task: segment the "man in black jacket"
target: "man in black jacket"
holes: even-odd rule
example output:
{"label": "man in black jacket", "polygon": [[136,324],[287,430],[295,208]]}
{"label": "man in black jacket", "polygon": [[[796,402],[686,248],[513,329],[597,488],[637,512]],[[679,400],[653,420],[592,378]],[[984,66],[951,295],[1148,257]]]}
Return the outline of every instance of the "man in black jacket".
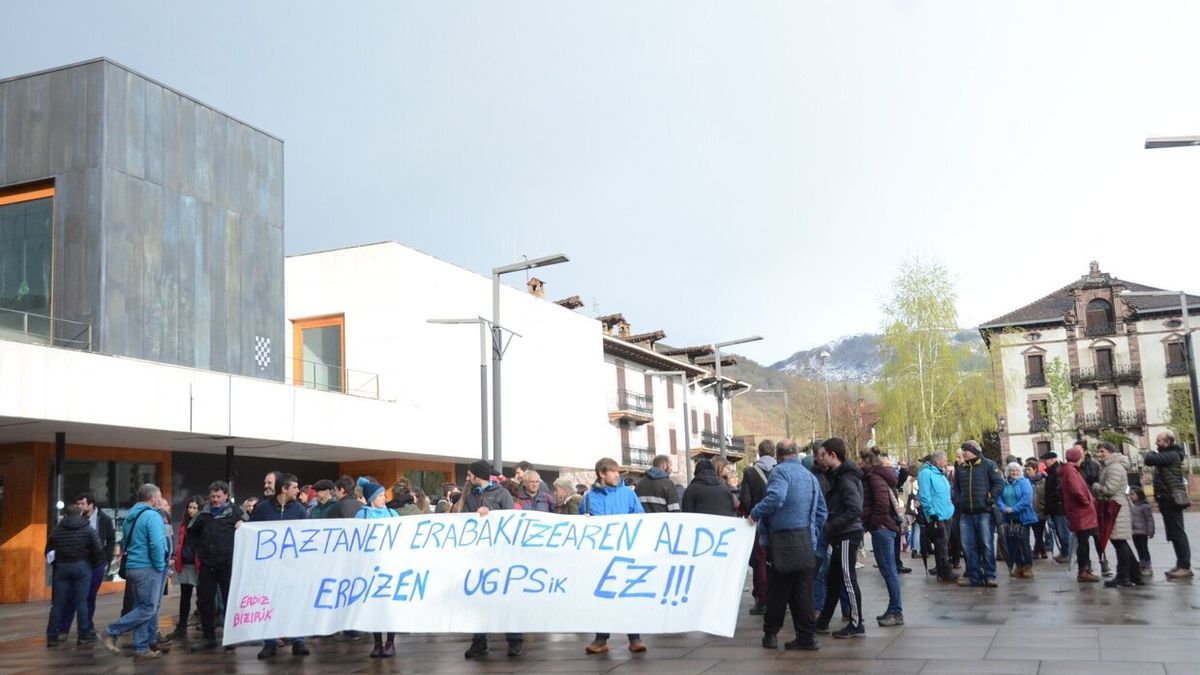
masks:
{"label": "man in black jacket", "polygon": [[816,456],[816,462],[825,469],[830,485],[826,498],[829,516],[825,526],[826,540],[832,548],[824,606],[817,620],[817,633],[827,632],[835,608],[843,591],[848,595],[850,619],[845,627],[833,632],[832,638],[862,637],[866,634],[862,613],[862,600],[856,573],[857,553],[862,544],[863,534],[862,514],[863,510],[862,473],[854,463],[847,459],[847,449],[844,440],[833,436],[823,442]]}
{"label": "man in black jacket", "polygon": [[957,581],[961,586],[996,586],[995,525],[993,512],[995,501],[1003,490],[1004,482],[996,463],[984,457],[980,447],[973,439],[961,444],[960,452],[963,462],[955,471],[954,480],[956,489],[955,496],[963,554],[966,564],[966,574]]}
{"label": "man in black jacket", "polygon": [[[776,455],[777,449],[780,457],[798,455],[798,449],[795,442],[790,439],[780,440],[777,446],[765,438],[758,446],[758,459],[743,471],[739,499],[744,513],[749,514],[753,509],[766,495],[768,478],[776,463]],[[752,596],[755,602],[749,611],[750,615],[763,615],[766,611],[768,596],[768,577],[767,550],[755,536],[749,564],[752,570]]]}
{"label": "man in black jacket", "polygon": [[56,647],[59,642],[59,633],[63,614],[69,611],[77,615],[79,628],[78,643],[83,644],[96,641],[93,625],[87,611],[86,596],[93,570],[103,559],[104,553],[98,533],[89,525],[89,521],[81,516],[79,505],[71,504],[64,509],[64,516],[48,537],[44,553],[48,555],[53,551],[53,580],[52,603],[47,629],[47,647]]}
{"label": "man in black jacket", "polygon": [[652,466],[641,480],[636,485],[635,492],[646,513],[680,512],[680,497],[675,485],[670,479],[670,458],[665,455],[657,455],[652,462]]}
{"label": "man in black jacket", "polygon": [[337,502],[326,517],[331,518],[355,518],[358,512],[364,505],[358,500],[355,494],[356,481],[348,475],[342,475],[335,483],[335,493],[337,497]]}
{"label": "man in black jacket", "polygon": [[[265,522],[307,519],[307,511],[297,499],[299,491],[299,485],[297,477],[291,474],[275,472],[276,478],[273,496],[268,500],[263,501],[258,504],[251,516],[250,522]],[[264,640],[263,646],[257,656],[260,660],[274,657],[277,652],[277,641],[274,639]],[[310,652],[302,637],[290,638],[293,656],[308,656]]]}
{"label": "man in black jacket", "polygon": [[[114,554],[115,540],[115,529],[112,519],[99,508],[92,493],[85,492],[76,497],[75,503],[80,509],[80,514],[98,534],[104,555],[102,560],[93,567],[87,594],[88,625],[93,625],[98,590],[106,575]],[[75,617],[73,612],[64,612],[58,630],[60,639],[69,633]],[[73,607],[73,598],[68,598],[66,607]]]}
{"label": "man in black jacket", "polygon": [[1047,524],[1053,535],[1053,539],[1058,542],[1058,554],[1054,556],[1054,560],[1062,565],[1069,562],[1072,552],[1068,550],[1068,543],[1070,534],[1061,493],[1058,471],[1060,466],[1057,454],[1053,452],[1046,452],[1040,458],[1045,463],[1046,471],[1044,494],[1044,506],[1047,517]]}
{"label": "man in black jacket", "polygon": [[1188,496],[1185,470],[1183,465],[1185,454],[1176,443],[1174,435],[1170,432],[1160,432],[1156,438],[1156,451],[1144,455],[1144,463],[1154,468],[1153,486],[1155,498],[1162,516],[1167,539],[1172,542],[1177,560],[1175,568],[1166,572],[1166,577],[1170,580],[1190,579],[1194,577],[1190,565],[1190,545],[1184,526],[1183,515],[1190,503]]}
{"label": "man in black jacket", "polygon": [[186,540],[200,562],[197,590],[197,604],[201,619],[202,641],[192,646],[191,651],[201,651],[215,649],[218,645],[215,633],[216,596],[218,589],[227,607],[230,601],[229,594],[232,570],[235,532],[242,519],[242,510],[229,500],[229,485],[223,481],[215,481],[209,485],[209,502],[187,526]]}

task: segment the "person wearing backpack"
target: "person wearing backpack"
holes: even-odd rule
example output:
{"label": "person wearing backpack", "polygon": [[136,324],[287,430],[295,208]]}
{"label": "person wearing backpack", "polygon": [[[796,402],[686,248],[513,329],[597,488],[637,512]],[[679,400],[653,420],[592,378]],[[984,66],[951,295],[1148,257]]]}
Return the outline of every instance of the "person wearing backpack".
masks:
{"label": "person wearing backpack", "polygon": [[123,577],[134,589],[135,602],[131,611],[124,614],[101,632],[101,642],[107,650],[116,655],[121,654],[116,638],[127,632],[133,632],[134,662],[140,662],[161,658],[162,652],[150,649],[150,643],[155,639],[158,622],[158,601],[162,591],[162,581],[166,566],[167,539],[163,521],[154,505],[162,497],[159,486],[148,483],[141,486],[137,493],[139,501],[129,512],[123,524]]}
{"label": "person wearing backpack", "polygon": [[[780,440],[777,446],[769,440],[763,440],[758,447],[758,459],[750,466],[744,469],[741,482],[739,500],[745,512],[750,513],[753,509],[766,495],[769,475],[777,463],[775,454],[787,448],[790,455],[797,455],[798,451],[795,442],[790,439]],[[766,611],[768,596],[768,574],[767,551],[756,536],[752,549],[749,564],[752,570],[752,596],[755,601],[749,612],[752,615],[763,615]]]}

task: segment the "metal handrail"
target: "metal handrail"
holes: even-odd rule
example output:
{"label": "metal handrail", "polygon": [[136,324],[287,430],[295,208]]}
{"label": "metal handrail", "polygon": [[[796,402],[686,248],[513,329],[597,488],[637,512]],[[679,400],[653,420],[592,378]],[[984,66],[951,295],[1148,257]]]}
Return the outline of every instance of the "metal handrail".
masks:
{"label": "metal handrail", "polygon": [[1042,387],[1046,386],[1046,379],[1044,374],[1026,374],[1026,388]]}
{"label": "metal handrail", "polygon": [[654,451],[646,447],[624,444],[622,447],[622,458],[624,466],[643,468],[647,468],[652,465],[654,457]]}
{"label": "metal handrail", "polygon": [[[91,352],[93,347],[92,336],[92,327],[90,323],[76,321],[8,308],[0,308],[0,338],[16,335],[22,337],[26,342]],[[17,317],[16,322],[7,321],[6,317]],[[31,319],[34,326],[31,330]],[[11,323],[18,323],[19,327],[15,325]]]}
{"label": "metal handrail", "polygon": [[644,395],[625,389],[618,389],[616,393],[616,406],[618,410],[629,411],[647,414],[648,415],[653,414],[653,396]]}
{"label": "metal handrail", "polygon": [[1088,324],[1085,328],[1084,332],[1086,337],[1092,337],[1112,335],[1116,334],[1116,327],[1114,323],[1103,323],[1099,324]]}
{"label": "metal handrail", "polygon": [[1188,376],[1188,366],[1186,362],[1178,361],[1180,362],[1168,362],[1166,365],[1166,377]]}
{"label": "metal handrail", "polygon": [[1081,429],[1098,429],[1122,427],[1140,427],[1145,425],[1145,413],[1140,411],[1118,410],[1115,414],[1101,413],[1092,413],[1080,414],[1076,416],[1077,426]]}
{"label": "metal handrail", "polygon": [[[285,376],[285,383],[321,391],[346,394],[363,398],[379,399],[380,395],[378,374],[294,357],[286,360],[290,363]],[[317,376],[323,368],[335,371],[340,375],[338,382],[318,382]],[[301,364],[302,376],[298,382],[295,376],[295,367],[296,363]]]}
{"label": "metal handrail", "polygon": [[1141,370],[1140,365],[1130,364],[1115,364],[1110,368],[1080,368],[1072,370],[1071,375],[1072,384],[1078,385],[1083,384],[1107,382],[1124,382],[1131,381],[1135,382],[1141,378]]}

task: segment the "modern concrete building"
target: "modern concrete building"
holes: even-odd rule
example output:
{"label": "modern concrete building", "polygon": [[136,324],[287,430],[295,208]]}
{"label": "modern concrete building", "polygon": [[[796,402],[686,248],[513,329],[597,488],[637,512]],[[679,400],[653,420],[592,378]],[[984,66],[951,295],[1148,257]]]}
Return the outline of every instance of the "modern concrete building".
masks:
{"label": "modern concrete building", "polygon": [[[1082,437],[1092,446],[1106,430],[1125,434],[1140,449],[1148,449],[1159,431],[1167,428],[1168,410],[1188,397],[1188,376],[1184,360],[1180,296],[1164,290],[1162,296],[1123,296],[1122,291],[1162,291],[1158,288],[1123,280],[1103,272],[1093,261],[1087,274],[1054,292],[982,325],[979,330],[991,349],[998,400],[1003,410],[1000,420],[1002,452],[1028,458],[1052,449],[1062,452],[1056,440],[1049,410],[1050,389],[1045,372],[1056,358],[1067,366],[1075,398],[1069,442]],[[1188,316],[1200,315],[1200,297],[1187,296]]]}

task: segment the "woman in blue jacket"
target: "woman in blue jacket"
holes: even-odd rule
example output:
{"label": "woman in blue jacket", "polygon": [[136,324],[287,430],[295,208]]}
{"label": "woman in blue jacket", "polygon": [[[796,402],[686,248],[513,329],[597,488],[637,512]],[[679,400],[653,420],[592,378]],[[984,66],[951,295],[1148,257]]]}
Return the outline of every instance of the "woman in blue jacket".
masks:
{"label": "woman in blue jacket", "polygon": [[1012,578],[1033,578],[1032,561],[1032,554],[1029,541],[1030,526],[1038,521],[1037,515],[1032,505],[1033,491],[1030,481],[1024,476],[1021,464],[1011,462],[1007,467],[1005,484],[997,501],[1002,517],[1002,531],[1007,553],[1007,562]]}

